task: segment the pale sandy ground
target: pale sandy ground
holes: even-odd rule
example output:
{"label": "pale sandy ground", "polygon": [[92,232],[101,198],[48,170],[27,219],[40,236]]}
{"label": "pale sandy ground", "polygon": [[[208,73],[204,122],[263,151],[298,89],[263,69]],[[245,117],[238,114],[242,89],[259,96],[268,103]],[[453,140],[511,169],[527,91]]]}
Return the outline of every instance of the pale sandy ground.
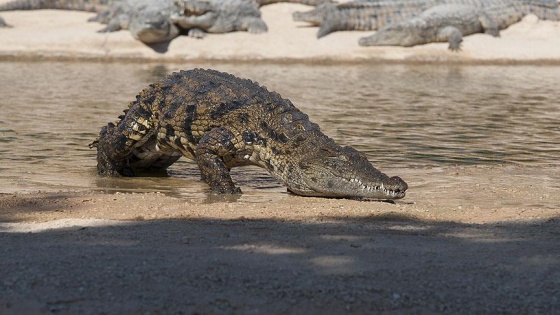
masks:
{"label": "pale sandy ground", "polygon": [[269,32],[261,35],[254,35],[243,32],[209,36],[202,40],[190,38],[183,36],[172,41],[165,53],[159,53],[135,40],[125,31],[108,34],[95,33],[103,27],[96,23],[84,22],[94,14],[77,12],[65,12],[49,10],[30,12],[2,12],[1,16],[14,27],[10,29],[0,29],[0,57],[22,57],[79,58],[172,60],[177,61],[204,59],[209,60],[239,60],[252,61],[257,60],[280,61],[385,61],[486,62],[497,63],[520,62],[549,62],[560,63],[560,27],[558,22],[540,21],[534,16],[529,16],[519,23],[503,31],[500,39],[479,33],[465,38],[461,53],[450,52],[444,43],[430,44],[411,48],[393,47],[360,47],[357,43],[358,39],[374,32],[337,32],[318,40],[315,36],[317,28],[292,21],[291,13],[298,10],[310,10],[308,6],[293,4],[277,4],[262,7],[263,18],[269,26]]}
{"label": "pale sandy ground", "polygon": [[[531,177],[532,170],[518,167],[457,167],[453,168],[403,170],[398,173],[412,185],[408,196],[395,204],[335,199],[305,198],[281,193],[274,195],[263,193],[263,202],[211,199],[205,202],[153,193],[138,194],[68,191],[54,193],[0,194],[0,314],[343,314],[433,314],[560,314],[560,172],[551,167],[549,179]],[[447,52],[447,44],[435,44],[414,48],[361,48],[355,41],[366,33],[337,33],[316,41],[315,30],[290,22],[291,12],[305,6],[282,4],[263,8],[263,15],[271,30],[267,35],[231,34],[210,36],[203,40],[177,38],[163,55],[133,40],[127,32],[96,34],[101,25],[84,23],[92,14],[54,11],[2,13],[12,29],[0,29],[0,56],[23,58],[186,59],[337,61],[380,60],[411,61],[508,62],[560,62],[560,28],[558,23],[537,21],[531,17],[503,32],[499,40],[483,35],[468,36],[460,53]],[[423,175],[430,172],[429,182]]]}

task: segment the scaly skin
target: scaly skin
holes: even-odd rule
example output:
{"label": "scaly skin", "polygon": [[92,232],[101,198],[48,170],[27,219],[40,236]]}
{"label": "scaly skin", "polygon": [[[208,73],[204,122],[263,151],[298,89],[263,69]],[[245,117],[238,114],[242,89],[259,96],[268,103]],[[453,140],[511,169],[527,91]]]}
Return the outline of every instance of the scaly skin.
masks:
{"label": "scaly skin", "polygon": [[175,3],[180,9],[177,14],[174,14],[171,19],[174,23],[183,29],[188,30],[188,36],[200,38],[204,37],[206,33],[224,33],[236,31],[247,31],[254,34],[267,32],[268,28],[261,16],[258,3],[252,0],[212,0],[208,1],[196,0],[176,0]]}
{"label": "scaly skin", "polygon": [[[469,5],[481,8],[492,7],[498,5],[506,6],[529,5],[531,9],[535,8],[537,16],[543,19],[558,20],[558,3],[554,0],[399,0],[395,1],[385,0],[357,1],[336,5],[329,5],[319,6],[313,10],[306,12],[296,12],[293,16],[294,20],[299,21],[307,22],[313,25],[320,25],[317,35],[318,39],[332,32],[343,30],[361,30],[363,31],[379,29],[390,23],[398,23],[418,15],[424,11],[434,6],[446,4]],[[548,11],[540,15],[540,11]]]}
{"label": "scaly skin", "polygon": [[485,32],[493,36],[499,36],[499,31],[497,23],[484,12],[484,10],[465,5],[450,4],[435,6],[425,11],[418,16],[400,23],[390,24],[380,30],[372,36],[360,39],[359,44],[363,46],[394,46],[398,45],[408,47],[431,42],[449,42],[449,49],[454,51],[459,50],[463,36],[471,34]]}
{"label": "scaly skin", "polygon": [[325,3],[332,3],[332,1],[330,0],[257,0],[258,4],[261,6],[277,3],[295,3],[313,6],[316,6]]}
{"label": "scaly skin", "polygon": [[[91,12],[99,12],[107,8],[107,5],[113,0],[15,0],[0,5],[0,11],[30,10],[49,9],[71,10]],[[1,17],[0,18],[0,27],[9,27]]]}
{"label": "scaly skin", "polygon": [[107,8],[107,6],[113,1],[109,0],[14,0],[0,5],[0,11],[29,10],[49,9],[72,10],[94,12],[99,12]]}
{"label": "scaly skin", "polygon": [[98,15],[90,20],[108,25],[99,32],[112,32],[122,30],[129,30],[132,36],[136,39],[148,44],[154,44],[169,41],[178,36],[180,31],[174,24],[170,22],[170,16],[179,9],[174,5],[173,0],[16,0],[0,6],[0,11],[21,10],[56,9],[85,11],[98,13]]}
{"label": "scaly skin", "polygon": [[179,8],[175,5],[173,0],[123,0],[119,1],[115,1],[109,8],[90,20],[108,25],[99,32],[112,32],[122,30],[129,30],[132,36],[146,44],[156,44],[170,41],[180,35],[180,30],[171,20],[172,15],[178,13]]}
{"label": "scaly skin", "polygon": [[326,4],[318,6],[314,9],[306,12],[295,12],[293,15],[293,20],[310,23],[315,26],[320,26],[317,35],[317,39],[336,31],[347,30],[375,30],[382,27],[390,22],[400,21],[414,16],[443,0],[394,1],[355,1],[339,4]]}
{"label": "scaly skin", "polygon": [[337,4],[332,3],[325,3],[318,5],[313,9],[309,11],[303,12],[294,12],[292,16],[294,21],[301,22],[305,22],[309,23],[313,26],[319,26],[322,24],[327,13],[327,11],[334,11],[338,10]]}
{"label": "scaly skin", "polygon": [[165,169],[182,156],[197,161],[203,180],[208,183],[214,192],[233,194],[242,192],[234,183],[229,171],[233,166],[256,165],[262,167],[286,185],[291,192],[305,196],[338,197],[359,197],[371,199],[396,199],[404,197],[408,186],[400,177],[389,177],[372,166],[363,154],[349,147],[341,147],[321,132],[319,126],[313,123],[288,100],[250,81],[212,70],[195,69],[172,74],[143,90],[129,106],[116,124],[110,123],[102,128],[98,139],[91,145],[97,147],[98,174],[108,176],[118,175],[131,176],[143,169]]}
{"label": "scaly skin", "polygon": [[533,13],[542,18],[558,20],[560,16],[558,8],[544,1],[525,0],[512,2],[508,1],[486,1],[484,6],[449,4],[434,6],[417,16],[401,22],[390,24],[382,28],[372,36],[361,38],[358,43],[363,46],[383,46],[387,45],[408,47],[433,42],[449,42],[449,50],[459,51],[463,36],[483,32],[495,36],[499,36],[499,30],[506,28],[522,19],[526,14]]}

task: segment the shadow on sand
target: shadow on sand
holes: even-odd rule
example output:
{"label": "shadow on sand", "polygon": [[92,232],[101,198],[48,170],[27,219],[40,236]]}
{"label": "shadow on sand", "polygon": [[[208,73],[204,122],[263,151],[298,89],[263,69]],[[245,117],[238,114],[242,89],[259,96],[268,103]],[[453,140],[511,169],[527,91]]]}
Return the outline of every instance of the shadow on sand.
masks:
{"label": "shadow on sand", "polygon": [[123,222],[115,226],[77,226],[26,233],[0,232],[0,313],[27,313],[188,314],[224,314],[241,313],[284,314],[399,313],[423,314],[428,313],[492,313],[551,314],[560,312],[560,217],[545,221],[525,223],[469,224],[421,221],[410,217],[385,215],[359,218],[324,217],[315,222],[294,222],[282,220],[218,220],[212,219],[136,221]]}

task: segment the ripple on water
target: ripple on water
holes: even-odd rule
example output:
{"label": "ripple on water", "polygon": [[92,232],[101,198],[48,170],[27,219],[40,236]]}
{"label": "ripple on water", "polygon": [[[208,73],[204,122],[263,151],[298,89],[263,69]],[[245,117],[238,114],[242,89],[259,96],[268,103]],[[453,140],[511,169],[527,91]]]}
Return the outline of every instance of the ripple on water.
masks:
{"label": "ripple on water", "polygon": [[[560,115],[558,81],[560,67],[515,66],[355,65],[332,66],[220,64],[196,64],[182,67],[214,68],[252,79],[287,97],[322,127],[323,131],[341,143],[354,146],[367,154],[380,169],[395,169],[457,165],[483,165],[516,164],[527,166],[558,166],[560,125]],[[102,179],[95,176],[95,150],[87,148],[103,125],[115,119],[140,90],[163,75],[179,69],[177,65],[169,66],[142,64],[47,62],[30,63],[0,62],[0,113],[0,192],[19,190],[38,190],[78,188],[112,191],[158,191],[169,194],[203,200],[208,197],[207,186],[201,182],[195,165],[182,161],[170,169],[171,176],[127,179]],[[285,188],[265,173],[252,170],[235,172],[235,178],[248,193],[242,198],[250,198],[262,190],[286,195]]]}

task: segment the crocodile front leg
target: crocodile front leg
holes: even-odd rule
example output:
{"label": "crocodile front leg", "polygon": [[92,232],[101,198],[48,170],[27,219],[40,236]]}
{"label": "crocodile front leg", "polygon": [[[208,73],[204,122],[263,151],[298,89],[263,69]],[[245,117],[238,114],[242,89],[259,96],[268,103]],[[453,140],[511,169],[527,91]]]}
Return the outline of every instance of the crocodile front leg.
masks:
{"label": "crocodile front leg", "polygon": [[202,179],[210,185],[212,190],[217,193],[237,194],[241,194],[241,189],[235,186],[230,175],[230,171],[224,160],[231,159],[235,154],[236,149],[234,144],[235,136],[228,130],[224,128],[215,128],[206,133],[200,140],[196,149],[196,160],[201,172]]}

